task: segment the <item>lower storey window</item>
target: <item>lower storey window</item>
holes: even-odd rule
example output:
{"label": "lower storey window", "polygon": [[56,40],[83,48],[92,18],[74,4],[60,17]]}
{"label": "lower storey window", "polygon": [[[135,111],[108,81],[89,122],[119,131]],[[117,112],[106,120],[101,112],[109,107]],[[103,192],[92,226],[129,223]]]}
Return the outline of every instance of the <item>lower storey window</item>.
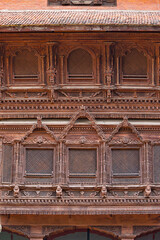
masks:
{"label": "lower storey window", "polygon": [[52,175],[53,171],[53,150],[51,149],[26,149],[26,175],[29,176],[45,176]]}
{"label": "lower storey window", "polygon": [[112,149],[112,172],[113,182],[139,182],[140,163],[139,162],[139,149]]}
{"label": "lower storey window", "polygon": [[69,173],[70,181],[77,182],[90,182],[95,181],[96,174],[97,168],[97,149],[76,149],[70,148],[69,151]]}

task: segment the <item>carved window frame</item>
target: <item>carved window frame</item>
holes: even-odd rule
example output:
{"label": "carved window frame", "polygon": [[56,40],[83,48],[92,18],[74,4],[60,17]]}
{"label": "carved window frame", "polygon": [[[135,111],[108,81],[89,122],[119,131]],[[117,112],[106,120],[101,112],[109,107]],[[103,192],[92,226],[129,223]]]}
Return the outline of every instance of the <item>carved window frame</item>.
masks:
{"label": "carved window frame", "polygon": [[[40,144],[42,145],[36,144],[23,144],[21,147],[21,154],[23,170],[22,176],[23,182],[26,182],[30,177],[30,179],[34,178],[37,179],[41,178],[45,179],[49,179],[53,180],[50,182],[55,183],[56,179],[56,170],[57,152],[56,143],[54,144]],[[52,174],[37,174],[39,173],[31,174],[26,174],[26,161],[27,161],[26,157],[26,153],[27,149],[33,150],[31,149],[42,150],[53,150],[53,154],[52,165],[53,166],[52,170]],[[36,180],[35,183],[36,184],[37,184]],[[27,184],[29,184],[28,181]]]}
{"label": "carved window frame", "polygon": [[[60,69],[60,84],[65,85],[65,84],[70,85],[91,85],[96,84],[94,85],[100,84],[100,62],[99,64],[100,58],[100,50],[95,44],[95,49],[93,46],[85,45],[81,44],[83,45],[72,45],[60,46]],[[86,51],[91,55],[92,61],[92,66],[93,74],[91,79],[83,78],[78,80],[76,79],[71,79],[69,78],[67,62],[68,62],[68,58],[71,52],[77,49],[82,49]]]}
{"label": "carved window frame", "polygon": [[[126,43],[121,44],[119,43],[116,47],[116,63],[115,68],[116,66],[116,84],[119,85],[149,85],[153,85],[155,84],[154,73],[155,64],[154,59],[154,53],[153,49],[150,49],[148,45],[147,47],[146,44],[143,45],[135,43]],[[147,63],[147,73],[146,77],[142,78],[138,77],[138,75],[134,77],[127,77],[129,78],[123,77],[122,64],[123,60],[122,60],[125,55],[126,55],[133,50],[131,49],[135,49],[140,53],[141,53],[146,57]]]}
{"label": "carved window frame", "polygon": [[[115,185],[123,185],[127,184],[130,185],[141,184],[143,180],[143,172],[142,170],[144,166],[143,167],[144,158],[144,154],[143,145],[141,144],[135,145],[131,144],[127,145],[123,144],[124,145],[115,144],[117,145],[109,145],[109,154],[108,159],[110,163],[110,182]],[[112,166],[112,150],[133,150],[131,149],[140,151],[139,152],[139,174],[135,175],[131,173],[132,174],[126,174],[126,176],[124,172],[124,175],[120,174],[118,175],[117,173],[114,177]],[[112,180],[117,179],[119,178],[123,179],[127,178],[131,178],[135,179],[135,178],[139,179],[139,182],[135,182],[116,181],[116,182]]]}
{"label": "carved window frame", "polygon": [[[6,85],[9,86],[13,86],[17,85],[20,86],[25,85],[23,86],[34,85],[45,85],[45,79],[44,81],[45,71],[45,54],[46,56],[43,46],[42,48],[37,46],[8,46],[6,50],[5,60],[6,64]],[[37,55],[38,65],[38,73],[37,78],[18,78],[14,78],[13,69],[13,60],[16,55],[17,52],[20,52],[24,50],[26,50],[30,52],[33,52],[36,57]]]}
{"label": "carved window frame", "polygon": [[[66,161],[65,159],[66,165],[66,179],[68,184],[71,185],[77,185],[82,183],[80,182],[72,182],[71,183],[70,178],[94,178],[95,180],[95,182],[84,182],[81,184],[85,185],[89,185],[87,184],[94,185],[95,185],[99,183],[100,179],[100,161],[101,155],[100,150],[100,146],[96,144],[89,144],[85,143],[85,144],[66,144],[65,149]],[[97,169],[95,175],[96,176],[91,176],[86,174],[79,176],[78,174],[76,175],[72,175],[71,177],[69,170],[69,149],[73,149],[78,150],[82,149],[86,150],[87,149],[96,150],[96,157],[97,157],[96,161]]]}

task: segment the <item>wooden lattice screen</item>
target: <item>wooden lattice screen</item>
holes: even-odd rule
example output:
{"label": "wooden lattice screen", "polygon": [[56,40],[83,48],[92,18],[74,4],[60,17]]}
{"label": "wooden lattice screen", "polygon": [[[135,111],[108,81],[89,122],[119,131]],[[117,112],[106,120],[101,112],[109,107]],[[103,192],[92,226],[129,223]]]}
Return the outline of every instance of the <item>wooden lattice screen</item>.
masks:
{"label": "wooden lattice screen", "polygon": [[29,175],[42,175],[42,176],[46,174],[47,175],[51,175],[53,171],[53,150],[51,149],[27,149],[26,152],[26,174]]}
{"label": "wooden lattice screen", "polygon": [[96,155],[97,155],[96,149],[69,149],[69,173],[72,175],[76,175],[80,176],[87,175],[94,175],[96,174],[97,164],[97,159]]}
{"label": "wooden lattice screen", "polygon": [[31,52],[27,50],[23,50],[23,51],[17,53],[15,57],[14,55],[13,62],[13,73],[15,78],[25,78],[25,77],[29,78],[29,77],[33,78],[37,78],[38,76],[38,57],[36,56]]}
{"label": "wooden lattice screen", "polygon": [[13,157],[13,146],[8,144],[4,144],[3,147],[3,166],[2,181],[5,183],[11,183],[12,181],[12,173]]}
{"label": "wooden lattice screen", "polygon": [[142,78],[147,76],[147,59],[144,55],[144,54],[139,52],[138,50],[134,49],[131,50],[133,51],[129,52],[126,56],[123,56],[122,61],[122,68],[123,76],[126,77],[142,77]]}
{"label": "wooden lattice screen", "polygon": [[93,70],[92,69],[92,58],[90,54],[86,51],[83,49],[77,49],[73,51],[72,51],[69,56],[68,59],[68,73],[70,77],[80,77],[78,76],[85,77],[91,77],[92,75]]}
{"label": "wooden lattice screen", "polygon": [[[139,150],[137,149],[112,149],[112,169],[113,177],[118,177],[118,179],[114,181],[122,181],[129,182],[129,181],[133,182],[134,181],[135,183],[134,176],[136,179],[139,175],[140,169],[139,154]],[[123,178],[124,176],[124,179],[120,179]]]}

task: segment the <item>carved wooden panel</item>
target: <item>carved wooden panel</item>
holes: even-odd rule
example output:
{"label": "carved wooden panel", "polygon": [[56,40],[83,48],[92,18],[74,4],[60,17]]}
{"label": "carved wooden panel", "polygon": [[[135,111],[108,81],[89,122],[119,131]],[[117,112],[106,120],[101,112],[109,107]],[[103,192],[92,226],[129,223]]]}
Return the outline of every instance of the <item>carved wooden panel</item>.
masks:
{"label": "carved wooden panel", "polygon": [[23,84],[28,85],[37,83],[44,84],[44,78],[46,70],[45,59],[46,52],[46,48],[43,46],[34,45],[30,44],[32,45],[21,46],[7,46],[6,49],[5,63],[6,67],[6,81],[5,81],[7,85],[18,84]]}
{"label": "carved wooden panel", "polygon": [[53,150],[49,149],[26,149],[26,174],[29,175],[51,175],[53,170]]}
{"label": "carved wooden panel", "polygon": [[127,54],[128,55],[123,56],[122,61],[122,65],[123,77],[127,78],[128,76],[129,78],[136,77],[143,78],[147,76],[147,58],[141,53],[135,49],[131,49],[133,50]]}
{"label": "carved wooden panel", "polygon": [[18,79],[25,78],[38,78],[38,57],[32,52],[29,51],[25,49],[20,52],[17,53],[16,56],[13,57],[13,72],[14,78]]}
{"label": "carved wooden panel", "polygon": [[[140,167],[139,154],[139,149],[112,149],[112,167],[113,177],[118,177],[121,182],[122,180],[126,182],[132,181],[132,178],[139,176]],[[118,182],[118,179],[117,180]]]}
{"label": "carved wooden panel", "polygon": [[70,148],[69,151],[69,172],[70,182],[89,182],[96,181],[93,179],[91,179],[96,177],[97,165],[97,150],[95,149],[74,149]]}
{"label": "carved wooden panel", "polygon": [[96,159],[97,160],[96,154],[96,149],[69,149],[69,170],[70,174],[81,176],[82,175],[88,175],[90,174],[95,175],[97,167]]}
{"label": "carved wooden panel", "polygon": [[92,71],[93,73],[92,67],[93,69],[92,62],[92,58],[91,56],[86,50],[82,49],[79,48],[71,52],[68,58],[68,62],[67,60],[68,66],[68,72],[69,78],[72,78],[76,80],[78,78],[92,78]]}
{"label": "carved wooden panel", "polygon": [[7,183],[11,183],[12,181],[12,172],[13,156],[13,146],[9,144],[4,144],[3,147],[3,169],[2,178],[2,182]]}

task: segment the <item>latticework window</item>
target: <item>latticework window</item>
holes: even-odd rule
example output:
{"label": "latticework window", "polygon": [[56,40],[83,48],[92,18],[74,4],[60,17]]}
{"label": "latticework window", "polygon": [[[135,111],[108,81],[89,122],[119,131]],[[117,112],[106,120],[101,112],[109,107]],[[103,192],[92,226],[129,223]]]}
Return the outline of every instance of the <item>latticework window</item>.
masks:
{"label": "latticework window", "polygon": [[120,182],[123,178],[123,181],[132,181],[132,179],[138,177],[140,173],[140,168],[139,153],[139,149],[112,149],[112,171],[113,177],[118,178],[119,178]]}
{"label": "latticework window", "polygon": [[91,181],[93,180],[88,178],[95,178],[97,169],[97,150],[95,149],[69,149],[69,176],[72,178],[77,178],[71,180],[80,182],[83,181]]}
{"label": "latticework window", "polygon": [[3,168],[2,181],[5,183],[11,183],[12,181],[12,173],[13,157],[13,146],[8,144],[4,144],[3,147]]}
{"label": "latticework window", "polygon": [[26,49],[25,49],[15,54],[17,55],[13,57],[13,75],[15,79],[32,78],[38,78],[38,58],[34,53],[29,51]]}
{"label": "latticework window", "polygon": [[72,79],[81,78],[92,78],[93,73],[92,66],[92,58],[91,56],[86,50],[82,49],[77,49],[73,51],[69,55],[67,64],[68,66],[68,74],[69,78],[74,78]]}
{"label": "latticework window", "polygon": [[128,54],[122,57],[122,67],[123,77],[126,78],[146,78],[147,76],[147,59],[144,55],[144,54],[135,49],[132,49]]}
{"label": "latticework window", "polygon": [[47,175],[51,175],[53,171],[53,150],[51,149],[26,149],[26,175],[42,175],[40,176]]}

